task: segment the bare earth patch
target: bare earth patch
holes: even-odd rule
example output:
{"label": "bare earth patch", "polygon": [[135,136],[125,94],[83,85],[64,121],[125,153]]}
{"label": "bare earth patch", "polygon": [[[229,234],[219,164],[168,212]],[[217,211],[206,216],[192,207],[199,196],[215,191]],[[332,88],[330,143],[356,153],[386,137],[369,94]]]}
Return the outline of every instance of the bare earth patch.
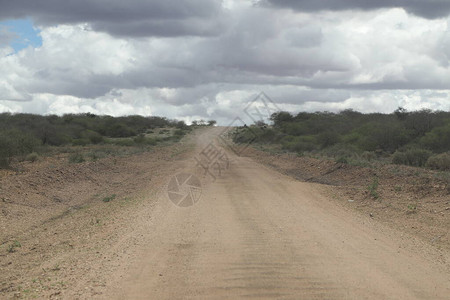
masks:
{"label": "bare earth patch", "polygon": [[354,166],[328,160],[324,160],[290,154],[272,154],[249,147],[243,154],[263,164],[270,166],[280,172],[302,181],[319,183],[324,184],[323,191],[342,205],[359,211],[405,232],[419,237],[425,241],[434,245],[438,248],[450,249],[450,178],[446,178],[444,173],[418,168],[394,165],[382,165],[373,168]]}
{"label": "bare earth patch", "polygon": [[150,151],[126,157],[109,157],[95,161],[74,164],[68,162],[68,155],[59,155],[47,158],[33,164],[25,162],[20,165],[21,172],[1,171],[0,183],[0,298],[90,298],[95,295],[100,295],[105,285],[104,275],[111,272],[121,259],[127,259],[127,248],[138,242],[139,236],[130,235],[132,226],[141,218],[150,217],[150,213],[156,201],[155,193],[176,170],[190,149],[190,143],[186,137],[183,142],[169,146],[159,146]]}

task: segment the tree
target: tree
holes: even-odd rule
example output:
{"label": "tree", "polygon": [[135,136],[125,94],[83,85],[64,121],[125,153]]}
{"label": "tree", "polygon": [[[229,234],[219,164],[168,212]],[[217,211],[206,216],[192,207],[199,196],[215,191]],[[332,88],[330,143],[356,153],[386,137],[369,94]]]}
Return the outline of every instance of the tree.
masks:
{"label": "tree", "polygon": [[435,128],[429,132],[425,134],[425,136],[421,138],[421,143],[427,148],[433,151],[440,153],[450,150],[450,122],[448,125],[440,127]]}
{"label": "tree", "polygon": [[274,126],[276,127],[280,127],[284,122],[290,122],[293,120],[293,116],[288,112],[284,111],[280,111],[280,112],[273,113],[270,118],[271,121],[274,122]]}
{"label": "tree", "polygon": [[394,113],[397,117],[399,120],[403,120],[407,117],[408,113],[406,109],[402,107],[398,107],[398,109],[394,111]]}
{"label": "tree", "polygon": [[255,122],[255,124],[257,127],[266,128],[267,126],[267,124],[263,121],[259,120]]}

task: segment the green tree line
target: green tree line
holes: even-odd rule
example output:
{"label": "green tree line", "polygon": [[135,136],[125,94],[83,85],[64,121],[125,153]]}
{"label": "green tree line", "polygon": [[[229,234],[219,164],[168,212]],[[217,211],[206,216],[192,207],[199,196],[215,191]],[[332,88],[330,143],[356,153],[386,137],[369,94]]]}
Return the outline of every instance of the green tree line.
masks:
{"label": "green tree line", "polygon": [[15,156],[25,155],[34,152],[39,148],[44,146],[83,145],[104,143],[106,138],[120,138],[135,137],[133,141],[137,143],[143,143],[148,142],[143,135],[150,130],[157,128],[171,127],[176,128],[175,137],[179,137],[183,135],[185,130],[189,128],[183,121],[171,120],[161,117],[126,116],[122,117],[101,116],[88,113],[84,114],[67,114],[62,116],[50,115],[46,116],[30,114],[18,114],[2,113],[0,116],[0,167],[8,167],[10,159]]}
{"label": "green tree line", "polygon": [[300,153],[310,152],[331,154],[332,156],[341,155],[344,160],[348,157],[357,155],[366,157],[389,156],[394,163],[416,166],[427,166],[443,169],[450,169],[449,155],[450,147],[450,112],[423,110],[407,112],[403,107],[389,114],[375,113],[365,114],[349,109],[338,113],[326,112],[301,112],[295,115],[285,111],[276,112],[271,116],[272,126],[253,125],[236,131],[234,135],[234,142],[243,143],[253,141],[264,144],[278,144],[285,150]]}

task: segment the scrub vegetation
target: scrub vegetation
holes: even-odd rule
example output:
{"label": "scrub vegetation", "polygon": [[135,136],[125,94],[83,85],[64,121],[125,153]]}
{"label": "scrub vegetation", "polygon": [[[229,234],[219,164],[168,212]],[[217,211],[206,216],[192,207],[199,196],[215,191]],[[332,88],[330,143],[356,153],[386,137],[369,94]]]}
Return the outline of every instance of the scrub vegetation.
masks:
{"label": "scrub vegetation", "polygon": [[261,123],[236,129],[233,133],[233,140],[237,143],[254,143],[277,148],[282,151],[295,152],[301,155],[321,156],[330,157],[340,162],[358,165],[365,165],[374,161],[382,161],[397,164],[436,169],[446,171],[450,170],[450,112],[425,110],[409,112],[401,108],[390,114],[374,113],[366,114],[351,110],[346,110],[339,113],[323,112],[316,112],[312,113],[302,112],[295,115],[284,111],[275,113],[271,116],[272,126]]}
{"label": "scrub vegetation", "polygon": [[117,148],[136,148],[140,149],[147,148],[161,143],[178,141],[192,128],[183,121],[171,120],[161,117],[128,116],[122,117],[100,116],[92,114],[68,114],[61,116],[52,115],[46,116],[27,114],[19,114],[1,113],[0,118],[0,168],[9,168],[12,162],[16,160],[33,162],[38,160],[40,155],[61,151],[74,153],[68,158],[71,163],[82,163],[85,159],[78,148],[89,147],[94,148],[89,155],[94,160],[117,151],[121,153],[136,152],[131,149],[123,149],[119,151]]}

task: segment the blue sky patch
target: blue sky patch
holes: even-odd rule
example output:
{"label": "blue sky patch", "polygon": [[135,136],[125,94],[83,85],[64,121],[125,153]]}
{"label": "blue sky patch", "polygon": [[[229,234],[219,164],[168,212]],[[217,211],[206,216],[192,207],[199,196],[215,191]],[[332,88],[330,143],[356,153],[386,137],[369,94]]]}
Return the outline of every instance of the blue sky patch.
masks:
{"label": "blue sky patch", "polygon": [[15,36],[10,40],[9,45],[17,52],[29,46],[36,47],[42,46],[42,39],[40,35],[40,31],[33,26],[33,22],[28,19],[21,19],[17,20],[12,20],[4,21],[0,22],[0,30],[6,31],[11,33]]}

